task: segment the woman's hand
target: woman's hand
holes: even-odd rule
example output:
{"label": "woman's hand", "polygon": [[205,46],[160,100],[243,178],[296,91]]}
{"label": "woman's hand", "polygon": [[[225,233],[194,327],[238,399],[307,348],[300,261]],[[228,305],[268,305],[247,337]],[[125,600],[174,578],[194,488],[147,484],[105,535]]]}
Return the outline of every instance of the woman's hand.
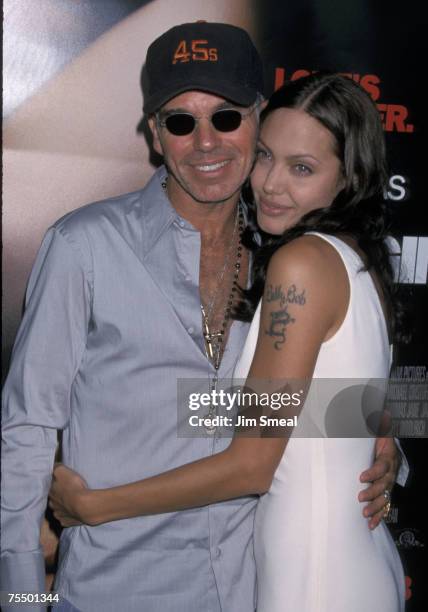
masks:
{"label": "woman's hand", "polygon": [[83,478],[79,474],[60,463],[56,463],[54,467],[53,475],[49,497],[49,505],[56,519],[60,522],[63,527],[77,526],[85,523],[91,524],[88,506],[89,496],[91,492]]}
{"label": "woman's hand", "polygon": [[375,461],[372,467],[361,474],[360,479],[361,482],[370,484],[367,488],[360,492],[358,498],[360,502],[368,502],[363,511],[364,516],[369,519],[369,528],[374,529],[388,513],[389,507],[389,495],[395,483],[400,463],[401,456],[397,449],[393,438],[378,438],[376,444],[376,454]]}

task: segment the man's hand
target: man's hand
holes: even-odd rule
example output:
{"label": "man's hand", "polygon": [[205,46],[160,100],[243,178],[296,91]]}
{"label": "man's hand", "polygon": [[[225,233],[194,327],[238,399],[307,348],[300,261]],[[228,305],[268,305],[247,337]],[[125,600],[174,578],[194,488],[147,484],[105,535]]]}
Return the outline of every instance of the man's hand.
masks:
{"label": "man's hand", "polygon": [[400,453],[398,452],[393,438],[378,438],[376,444],[376,455],[374,464],[370,469],[363,472],[360,476],[360,481],[364,483],[371,483],[367,488],[360,492],[358,498],[360,502],[370,502],[364,507],[363,514],[369,520],[369,528],[374,529],[387,514],[389,509],[389,495],[395,483],[397,474],[400,464]]}
{"label": "man's hand", "polygon": [[86,522],[84,508],[85,494],[89,491],[86,483],[81,476],[69,468],[60,463],[56,463],[54,468],[53,475],[49,497],[49,505],[52,510],[55,517],[61,524],[64,527],[76,526]]}

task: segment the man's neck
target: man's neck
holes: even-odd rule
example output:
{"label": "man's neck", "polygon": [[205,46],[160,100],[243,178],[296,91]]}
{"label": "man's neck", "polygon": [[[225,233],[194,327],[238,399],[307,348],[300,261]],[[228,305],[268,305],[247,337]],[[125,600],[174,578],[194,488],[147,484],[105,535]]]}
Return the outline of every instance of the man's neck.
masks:
{"label": "man's neck", "polygon": [[187,220],[196,229],[201,232],[203,241],[214,244],[230,234],[230,228],[234,225],[236,214],[237,205],[239,201],[240,194],[236,193],[227,200],[220,202],[199,202],[195,200],[187,193],[177,193],[169,180],[166,187],[168,196],[172,205],[180,216]]}

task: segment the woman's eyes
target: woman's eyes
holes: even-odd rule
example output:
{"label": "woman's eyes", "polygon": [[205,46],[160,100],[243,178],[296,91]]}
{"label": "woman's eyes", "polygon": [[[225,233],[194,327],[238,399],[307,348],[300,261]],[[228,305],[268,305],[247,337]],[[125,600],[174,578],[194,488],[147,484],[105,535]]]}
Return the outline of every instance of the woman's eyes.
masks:
{"label": "woman's eyes", "polygon": [[305,164],[301,163],[300,163],[293,165],[293,169],[298,175],[305,176],[312,174],[313,172],[312,168],[311,168]]}
{"label": "woman's eyes", "polygon": [[[302,162],[298,163],[292,162],[288,167],[291,172],[296,175],[301,177],[313,175],[313,168],[306,164]],[[270,162],[274,160],[272,153],[264,148],[258,147],[256,150],[256,159],[261,162],[268,161]]]}

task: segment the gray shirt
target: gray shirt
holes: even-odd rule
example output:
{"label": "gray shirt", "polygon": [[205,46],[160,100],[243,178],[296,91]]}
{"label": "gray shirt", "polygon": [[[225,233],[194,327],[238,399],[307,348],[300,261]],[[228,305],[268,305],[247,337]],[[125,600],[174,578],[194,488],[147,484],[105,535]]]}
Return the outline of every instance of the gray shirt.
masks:
{"label": "gray shirt", "polygon": [[[63,462],[82,474],[91,488],[107,487],[147,477],[225,449],[230,440],[222,438],[180,438],[177,433],[177,378],[200,378],[208,392],[208,376],[214,373],[206,358],[201,326],[199,283],[200,234],[174,211],[160,185],[166,171],[162,167],[142,191],[89,205],[65,216],[46,233],[28,284],[26,311],[16,340],[10,372],[4,390],[2,492],[2,589],[10,592],[43,591],[44,563],[39,541],[40,525],[44,514],[57,442],[57,429],[63,430]],[[176,612],[251,612],[254,608],[255,575],[252,538],[255,497],[248,497],[201,508],[113,522],[95,527],[82,526],[62,531],[56,589],[81,611]],[[234,321],[219,375],[230,378],[249,327]]]}

